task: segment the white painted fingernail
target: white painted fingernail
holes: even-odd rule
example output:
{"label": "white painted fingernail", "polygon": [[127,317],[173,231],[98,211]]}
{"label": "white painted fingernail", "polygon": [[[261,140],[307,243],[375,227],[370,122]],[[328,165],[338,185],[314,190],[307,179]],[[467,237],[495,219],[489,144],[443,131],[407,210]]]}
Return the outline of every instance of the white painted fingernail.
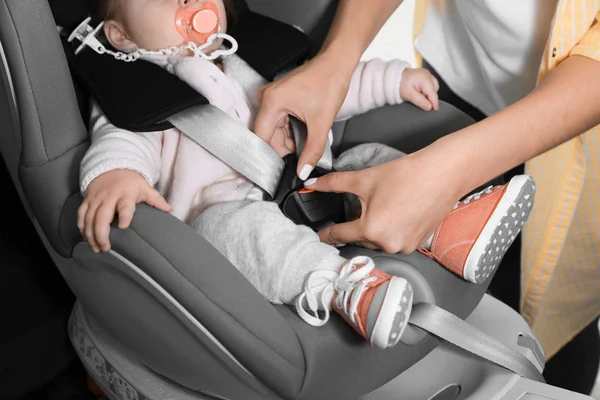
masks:
{"label": "white painted fingernail", "polygon": [[317,182],[318,178],[313,178],[306,180],[304,184],[304,186],[309,186],[313,185]]}
{"label": "white painted fingernail", "polygon": [[313,170],[313,168],[311,165],[307,164],[305,164],[302,168],[300,172],[299,177],[302,181],[305,181]]}

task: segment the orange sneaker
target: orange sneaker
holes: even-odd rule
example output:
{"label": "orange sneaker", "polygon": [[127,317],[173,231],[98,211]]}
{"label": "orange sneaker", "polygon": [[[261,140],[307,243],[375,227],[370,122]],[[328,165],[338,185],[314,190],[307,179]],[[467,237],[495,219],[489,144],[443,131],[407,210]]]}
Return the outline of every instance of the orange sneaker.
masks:
{"label": "orange sneaker", "polygon": [[535,194],[535,186],[531,176],[520,175],[514,177],[508,184],[492,187],[468,197],[455,205],[453,210],[438,227],[433,236],[429,249],[421,248],[417,250],[435,260],[451,271],[473,283],[482,283],[494,272],[526,221],[531,211]]}
{"label": "orange sneaker", "polygon": [[[368,257],[356,257],[343,264],[339,273],[332,271],[317,271],[312,273],[307,280],[304,293],[299,296],[296,302],[298,314],[308,323],[314,326],[322,326],[329,320],[329,305],[350,325],[373,346],[383,349],[395,346],[400,339],[407,325],[412,310],[413,290],[409,282],[404,278],[393,276],[375,268],[373,261]],[[304,308],[305,300],[314,315],[310,315]],[[319,318],[318,309],[325,310],[325,318]]]}

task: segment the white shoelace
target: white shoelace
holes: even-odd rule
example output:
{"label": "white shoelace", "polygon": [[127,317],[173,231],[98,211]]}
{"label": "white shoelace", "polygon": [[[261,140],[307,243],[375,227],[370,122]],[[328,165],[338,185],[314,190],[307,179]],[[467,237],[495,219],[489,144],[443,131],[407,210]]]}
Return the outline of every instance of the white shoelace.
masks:
{"label": "white shoelace", "polygon": [[[483,194],[491,194],[492,192],[493,186],[490,186],[485,189],[477,193],[475,193],[469,196],[462,201],[462,203],[466,205],[470,203],[473,200],[479,200]],[[461,202],[458,202],[452,209],[456,209]]]}
{"label": "white shoelace", "polygon": [[[375,266],[372,260],[364,255],[352,259],[341,268],[340,273],[325,270],[312,272],[305,285],[305,290],[296,300],[297,312],[302,319],[313,326],[322,326],[328,322],[330,316],[329,303],[336,291],[337,293],[336,304],[350,319],[356,325],[356,311],[362,296],[366,289],[368,284],[377,280],[377,277],[368,276]],[[320,318],[318,313],[319,307],[319,301],[325,313],[324,317]],[[304,301],[305,299],[312,316],[305,308]],[[357,270],[357,265],[365,266]]]}

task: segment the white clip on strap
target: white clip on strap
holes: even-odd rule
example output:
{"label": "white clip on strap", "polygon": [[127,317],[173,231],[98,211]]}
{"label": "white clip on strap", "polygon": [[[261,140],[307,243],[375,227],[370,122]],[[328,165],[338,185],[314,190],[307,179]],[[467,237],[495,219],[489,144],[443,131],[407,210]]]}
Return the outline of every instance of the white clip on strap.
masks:
{"label": "white clip on strap", "polygon": [[103,27],[103,22],[99,24],[95,29],[88,23],[91,21],[91,17],[88,17],[72,32],[68,39],[69,43],[76,39],[83,43],[76,49],[75,54],[77,54],[83,50],[87,46],[93,49],[100,54],[103,54],[106,50],[105,48],[96,37],[97,32]]}

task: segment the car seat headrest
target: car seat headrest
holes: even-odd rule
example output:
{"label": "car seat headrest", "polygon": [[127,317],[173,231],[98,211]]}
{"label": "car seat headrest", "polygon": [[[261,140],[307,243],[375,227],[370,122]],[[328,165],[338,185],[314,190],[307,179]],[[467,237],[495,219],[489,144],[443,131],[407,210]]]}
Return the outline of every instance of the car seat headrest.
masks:
{"label": "car seat headrest", "polygon": [[309,38],[297,28],[266,16],[248,10],[230,31],[231,35],[237,40],[239,47],[237,54],[249,64],[261,75],[267,80],[272,81],[280,73],[287,69],[294,68],[306,60],[311,51],[312,44]]}
{"label": "car seat headrest", "polygon": [[48,0],[56,25],[64,28],[69,31],[75,29],[87,15],[87,10],[88,0]]}

